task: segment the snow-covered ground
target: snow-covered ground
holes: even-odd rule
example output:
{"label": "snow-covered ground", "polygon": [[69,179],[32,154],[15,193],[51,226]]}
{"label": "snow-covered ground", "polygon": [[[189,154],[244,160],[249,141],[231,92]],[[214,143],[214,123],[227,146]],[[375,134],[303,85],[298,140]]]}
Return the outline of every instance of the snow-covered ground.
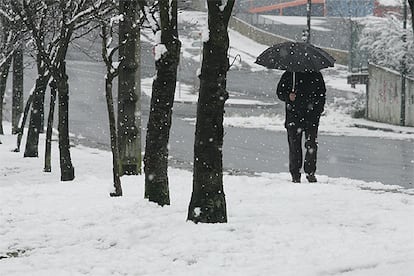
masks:
{"label": "snow-covered ground", "polygon": [[[273,24],[278,24],[295,25],[306,26],[307,24],[307,18],[302,16],[288,16],[266,15],[261,15],[261,17],[273,21]],[[312,17],[312,28],[313,30],[324,31],[328,31],[330,30],[322,26],[325,23],[326,19],[322,17]]]}
{"label": "snow-covered ground", "polygon": [[[25,158],[11,151],[15,144],[15,137],[4,135],[0,147],[0,203],[0,275],[246,275],[389,275],[410,276],[414,270],[414,225],[411,219],[414,212],[414,196],[397,187],[348,179],[320,176],[317,184],[294,184],[287,173],[258,175],[254,177],[226,175],[224,179],[229,223],[208,225],[186,222],[187,209],[191,194],[192,172],[169,168],[171,206],[160,207],[143,199],[144,176],[122,177],[124,197],[110,198],[108,194],[111,183],[111,156],[109,152],[77,146],[72,149],[73,162],[76,168],[76,180],[72,182],[59,182],[58,145],[54,144],[52,173],[42,173],[43,158]],[[40,145],[43,152],[44,139],[42,135]],[[6,133],[10,133],[10,125],[6,123]]]}
{"label": "snow-covered ground", "polygon": [[[370,183],[346,178],[334,178],[324,175],[318,175],[319,183],[291,183],[289,173],[261,174],[254,176],[225,175],[224,179],[228,216],[228,224],[198,225],[186,221],[188,204],[191,196],[192,172],[169,168],[171,206],[160,207],[144,199],[144,176],[122,177],[124,196],[119,198],[109,198],[112,182],[110,152],[78,146],[71,149],[77,179],[71,182],[60,182],[57,143],[53,143],[53,173],[42,173],[43,158],[25,158],[11,151],[15,146],[15,137],[10,135],[10,124],[4,123],[6,135],[0,137],[0,217],[0,275],[245,275],[340,275],[411,276],[414,270],[414,191],[375,182]],[[398,139],[413,139],[414,128],[395,127],[350,118],[346,102],[329,105],[321,121],[321,131],[333,135],[362,135]],[[225,126],[256,127],[284,131],[282,116],[262,117],[225,117]],[[265,70],[253,64],[255,56],[267,46],[259,45],[231,31],[232,52],[241,54],[244,62],[251,65],[252,70]],[[337,67],[334,75],[327,71],[326,80],[328,87],[348,89],[341,68]],[[192,101],[196,99],[188,86],[183,85],[177,100]],[[357,128],[355,124],[365,124],[379,128],[391,128],[393,132],[374,131]],[[143,80],[143,92],[148,93],[151,79]],[[45,136],[41,135],[39,153],[43,152]],[[363,93],[360,87],[349,92],[357,94]],[[262,104],[255,102],[237,102],[237,104]],[[190,47],[189,42],[183,48]]]}

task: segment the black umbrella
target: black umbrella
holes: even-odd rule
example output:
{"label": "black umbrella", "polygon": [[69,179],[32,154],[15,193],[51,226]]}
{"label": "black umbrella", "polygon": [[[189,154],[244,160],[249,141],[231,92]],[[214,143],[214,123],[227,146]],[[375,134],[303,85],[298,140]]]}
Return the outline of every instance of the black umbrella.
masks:
{"label": "black umbrella", "polygon": [[310,71],[317,72],[324,68],[333,67],[335,62],[335,59],[325,51],[320,48],[308,43],[302,42],[283,42],[285,43],[275,44],[267,49],[257,57],[256,63],[270,69],[275,69],[284,70],[292,72],[308,72]]}

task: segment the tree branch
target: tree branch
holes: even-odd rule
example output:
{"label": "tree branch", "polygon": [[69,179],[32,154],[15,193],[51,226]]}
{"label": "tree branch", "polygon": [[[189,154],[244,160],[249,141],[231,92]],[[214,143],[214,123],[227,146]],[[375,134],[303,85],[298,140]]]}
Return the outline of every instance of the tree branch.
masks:
{"label": "tree branch", "polygon": [[26,26],[32,33],[32,38],[33,36],[36,46],[36,47],[45,63],[49,66],[51,65],[51,61],[43,46],[42,36],[39,32],[35,25],[33,17],[33,13],[29,12],[27,12],[31,10],[27,1],[28,0],[23,0],[23,7],[20,6],[17,2],[18,1],[12,1],[11,4],[14,11],[21,18],[23,22]]}
{"label": "tree branch", "polygon": [[232,11],[235,3],[235,0],[228,0],[223,12],[223,17],[227,26],[228,26],[231,16]]}

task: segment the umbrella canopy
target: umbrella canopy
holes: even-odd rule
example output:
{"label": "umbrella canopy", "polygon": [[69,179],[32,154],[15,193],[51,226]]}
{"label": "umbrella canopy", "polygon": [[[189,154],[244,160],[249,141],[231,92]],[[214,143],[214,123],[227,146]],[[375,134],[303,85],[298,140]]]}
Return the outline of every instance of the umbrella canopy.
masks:
{"label": "umbrella canopy", "polygon": [[308,43],[302,42],[283,42],[285,43],[275,44],[267,49],[257,57],[256,63],[270,69],[275,69],[284,70],[292,72],[317,72],[324,68],[333,67],[335,62],[335,59],[325,51],[320,48]]}

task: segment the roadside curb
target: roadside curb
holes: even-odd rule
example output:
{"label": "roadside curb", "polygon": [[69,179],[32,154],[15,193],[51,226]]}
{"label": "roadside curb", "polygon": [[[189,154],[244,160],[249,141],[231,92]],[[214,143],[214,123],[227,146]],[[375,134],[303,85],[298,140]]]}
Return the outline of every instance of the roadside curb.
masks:
{"label": "roadside curb", "polygon": [[[405,134],[414,134],[414,128],[408,127],[411,128],[406,130],[400,129],[394,129],[390,127],[382,126],[377,126],[359,123],[356,123],[352,126],[359,128],[364,128],[370,130],[380,130],[386,132],[391,132]],[[401,128],[403,127],[399,126],[397,126]]]}
{"label": "roadside curb", "polygon": [[[225,105],[225,107],[241,108],[247,108],[254,107],[260,109],[270,109],[280,105],[278,104],[280,103],[254,103],[248,104],[234,103],[230,103],[226,102]],[[192,105],[196,105],[197,103],[197,101],[185,100],[180,99],[176,99],[175,98],[174,103],[188,104]]]}

